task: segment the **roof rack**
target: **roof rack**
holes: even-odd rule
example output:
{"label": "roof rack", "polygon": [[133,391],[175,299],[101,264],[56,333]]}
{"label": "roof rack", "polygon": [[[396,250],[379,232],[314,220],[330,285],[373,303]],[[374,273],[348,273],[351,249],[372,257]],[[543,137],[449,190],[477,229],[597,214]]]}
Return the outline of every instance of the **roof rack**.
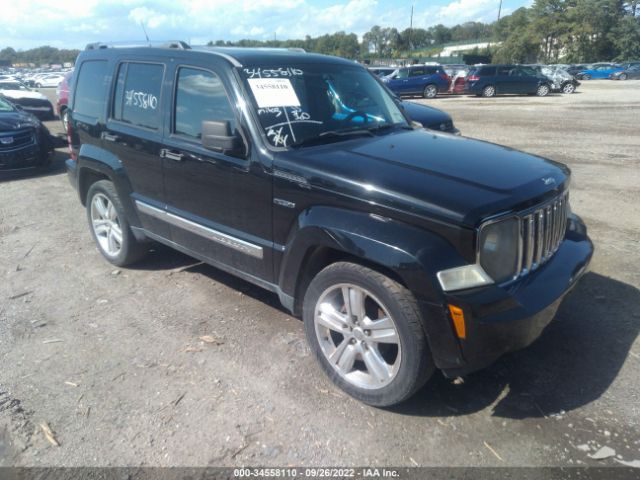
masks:
{"label": "roof rack", "polygon": [[151,41],[129,42],[96,42],[87,44],[84,50],[92,50],[112,48],[122,48],[141,47],[164,48],[184,50],[191,49],[190,45],[184,41],[176,40],[169,41]]}

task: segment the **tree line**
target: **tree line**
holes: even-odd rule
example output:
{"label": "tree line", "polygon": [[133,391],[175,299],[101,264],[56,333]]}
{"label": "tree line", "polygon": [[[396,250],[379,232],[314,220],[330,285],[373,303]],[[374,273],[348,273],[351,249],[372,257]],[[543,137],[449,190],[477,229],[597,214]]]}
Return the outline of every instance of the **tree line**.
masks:
{"label": "tree line", "polygon": [[48,46],[43,46],[22,51],[17,51],[11,47],[7,47],[0,50],[0,61],[4,61],[13,64],[34,64],[37,66],[44,64],[61,64],[67,62],[74,62],[79,53],[79,50],[71,49],[60,49]]}
{"label": "tree line", "polygon": [[[359,39],[355,33],[339,32],[301,39],[273,40],[246,39],[235,41],[216,40],[208,45],[224,46],[302,48],[308,51],[362,60],[381,58],[406,58],[418,60],[422,57],[437,56],[443,45],[454,43],[490,42],[491,47],[477,53],[488,55],[494,63],[504,62],[523,63],[582,63],[598,61],[640,59],[640,0],[535,0],[531,7],[523,7],[493,23],[468,22],[450,27],[441,24],[426,28],[407,28],[403,30],[375,25]],[[0,60],[16,63],[60,63],[72,61],[78,56],[79,50],[61,50],[47,46],[18,52],[9,46],[0,51]]]}
{"label": "tree line", "polygon": [[640,59],[640,0],[535,0],[531,7],[523,7],[493,23],[468,22],[449,27],[441,24],[426,28],[409,28],[402,30],[392,27],[373,26],[362,38],[361,43],[355,34],[339,32],[314,38],[307,36],[304,40],[250,40],[209,42],[212,45],[283,47],[298,47],[309,51],[357,59],[390,58],[418,58],[437,55],[444,44],[468,42],[489,42],[492,46],[473,53],[488,55],[494,63],[504,62],[513,63],[581,63],[612,60],[617,61]]}

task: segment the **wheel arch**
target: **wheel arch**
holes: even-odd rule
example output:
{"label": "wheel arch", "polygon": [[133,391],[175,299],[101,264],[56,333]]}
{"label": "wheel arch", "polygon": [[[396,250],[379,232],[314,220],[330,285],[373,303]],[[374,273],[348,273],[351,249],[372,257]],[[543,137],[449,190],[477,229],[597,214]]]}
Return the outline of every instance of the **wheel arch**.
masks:
{"label": "wheel arch", "polygon": [[108,180],[113,183],[130,225],[137,227],[141,225],[138,215],[131,198],[132,187],[121,162],[117,157],[106,151],[94,145],[87,144],[83,144],[78,155],[78,191],[81,203],[86,206],[88,192],[92,184],[100,180]]}
{"label": "wheel arch", "polygon": [[327,266],[338,261],[349,261],[363,265],[386,275],[427,301],[438,302],[443,298],[435,274],[455,250],[442,236],[390,219],[367,213],[340,209],[333,207],[313,207],[302,212],[289,235],[278,274],[278,283],[281,291],[294,298],[294,313],[298,312],[308,285],[316,274]]}

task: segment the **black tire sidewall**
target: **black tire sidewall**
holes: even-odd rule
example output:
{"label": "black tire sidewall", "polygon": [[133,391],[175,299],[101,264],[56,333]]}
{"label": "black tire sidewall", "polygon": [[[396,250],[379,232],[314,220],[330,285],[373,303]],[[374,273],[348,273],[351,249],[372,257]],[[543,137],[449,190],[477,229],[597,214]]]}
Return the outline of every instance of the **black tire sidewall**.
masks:
{"label": "black tire sidewall", "polygon": [[[482,90],[482,96],[486,98],[490,98],[495,96],[496,95],[496,91],[494,86],[492,85],[486,85]],[[491,95],[487,95],[486,93],[489,88],[492,88],[493,90]]]}
{"label": "black tire sidewall", "polygon": [[[140,244],[138,243],[131,230],[125,214],[124,209],[117,194],[113,183],[107,180],[100,180],[91,185],[87,193],[86,206],[86,211],[90,232],[98,250],[109,262],[117,266],[124,266],[134,262],[140,258],[142,253]],[[92,223],[91,212],[91,207],[94,197],[97,193],[101,193],[107,197],[113,205],[116,211],[122,232],[122,243],[120,251],[116,256],[108,255],[101,247],[96,237]]]}
{"label": "black tire sidewall", "polygon": [[[369,405],[383,407],[401,402],[414,393],[431,375],[435,369],[426,345],[426,339],[421,329],[417,333],[415,328],[411,328],[405,317],[403,310],[396,298],[381,282],[380,278],[392,281],[377,272],[355,264],[339,263],[330,266],[318,274],[311,283],[305,295],[303,307],[303,318],[308,342],[323,370],[336,385],[351,396]],[[326,359],[316,338],[314,319],[316,303],[323,292],[334,284],[348,283],[364,287],[382,302],[394,321],[399,335],[402,355],[400,367],[394,379],[383,388],[372,390],[357,387],[345,381]],[[409,291],[401,287],[407,295],[411,295],[410,301],[415,301]],[[371,275],[363,274],[363,271],[371,272]]]}

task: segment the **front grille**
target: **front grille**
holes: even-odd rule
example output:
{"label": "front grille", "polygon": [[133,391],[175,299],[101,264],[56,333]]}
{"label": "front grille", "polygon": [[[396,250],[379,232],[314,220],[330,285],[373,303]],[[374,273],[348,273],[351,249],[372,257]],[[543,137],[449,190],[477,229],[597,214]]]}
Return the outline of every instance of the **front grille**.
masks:
{"label": "front grille", "polygon": [[554,199],[521,218],[521,242],[522,250],[520,272],[524,274],[534,270],[549,260],[558,249],[564,238],[567,225],[568,216],[570,212],[568,190]]}
{"label": "front grille", "polygon": [[34,131],[30,129],[24,129],[12,132],[4,132],[0,133],[0,152],[5,152],[31,145],[35,143]]}

